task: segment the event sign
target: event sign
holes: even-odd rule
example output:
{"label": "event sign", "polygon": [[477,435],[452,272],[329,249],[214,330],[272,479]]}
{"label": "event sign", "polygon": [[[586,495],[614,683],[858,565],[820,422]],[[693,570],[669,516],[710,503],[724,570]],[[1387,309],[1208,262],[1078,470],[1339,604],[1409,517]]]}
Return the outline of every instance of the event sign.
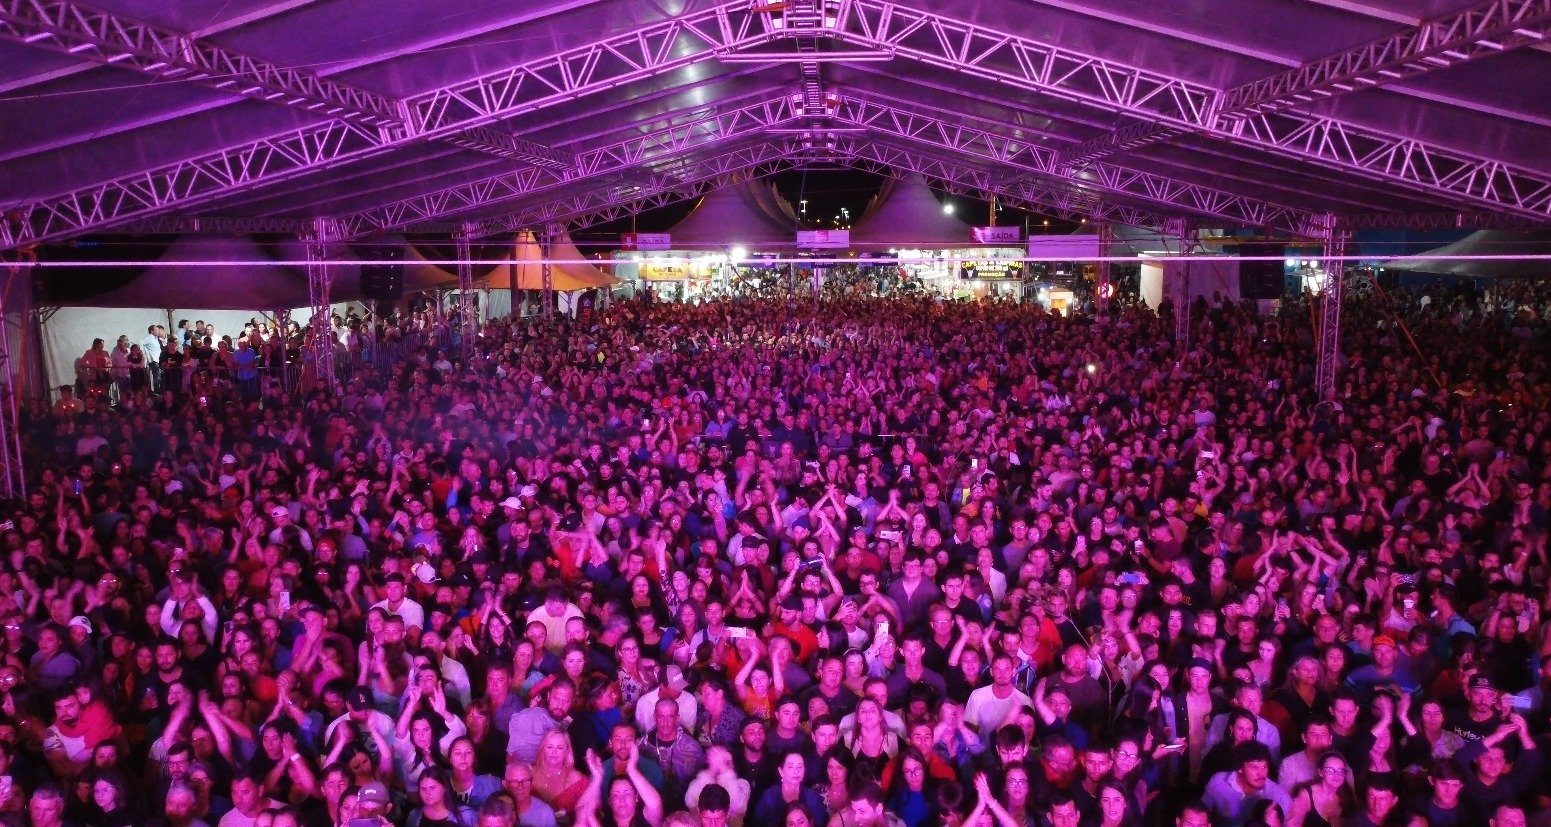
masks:
{"label": "event sign", "polygon": [[970,259],[959,262],[959,279],[1004,280],[1022,279],[1024,272],[1024,263],[1016,259]]}
{"label": "event sign", "polygon": [[814,230],[797,232],[796,243],[797,247],[804,249],[821,249],[825,250],[840,249],[847,249],[850,245],[849,230]]}
{"label": "event sign", "polygon": [[666,251],[671,250],[671,233],[626,233],[621,236],[622,249],[637,251]]}
{"label": "event sign", "polygon": [[1014,246],[1020,245],[1022,241],[1022,228],[1015,225],[1009,226],[974,227],[970,229],[973,241],[984,244],[1000,244]]}

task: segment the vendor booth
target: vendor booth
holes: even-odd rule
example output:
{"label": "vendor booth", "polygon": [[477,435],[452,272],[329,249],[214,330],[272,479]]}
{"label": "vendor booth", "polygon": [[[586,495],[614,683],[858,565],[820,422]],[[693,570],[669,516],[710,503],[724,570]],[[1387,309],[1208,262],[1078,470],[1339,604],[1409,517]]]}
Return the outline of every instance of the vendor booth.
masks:
{"label": "vendor booth", "polygon": [[975,242],[972,227],[947,212],[922,176],[914,175],[904,178],[887,180],[851,231],[851,246],[864,263],[870,261],[879,292],[925,290],[959,298],[994,296],[1022,298],[1024,284],[1023,249],[1017,243],[995,242],[988,244]]}
{"label": "vendor booth", "polygon": [[651,242],[634,244],[635,249],[625,249],[615,254],[615,276],[641,290],[649,290],[657,300],[688,301],[741,291],[778,278],[775,269],[761,265],[763,258],[793,251],[796,216],[768,182],[747,181],[722,188],[705,196],[669,233],[636,236]]}

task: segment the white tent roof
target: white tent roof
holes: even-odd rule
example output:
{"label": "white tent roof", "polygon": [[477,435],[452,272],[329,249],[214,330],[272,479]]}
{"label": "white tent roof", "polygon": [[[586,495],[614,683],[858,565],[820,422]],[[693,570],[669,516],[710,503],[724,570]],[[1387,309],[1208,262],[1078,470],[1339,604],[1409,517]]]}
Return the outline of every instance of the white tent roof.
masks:
{"label": "white tent roof", "polygon": [[[159,259],[128,284],[99,295],[70,303],[74,306],[131,308],[195,308],[219,310],[275,310],[309,306],[308,282],[296,277],[272,258],[251,238],[243,236],[201,236],[187,235],[177,239]],[[181,262],[218,262],[216,266],[176,266]],[[335,277],[346,293],[352,287],[349,280]]]}
{"label": "white tent roof", "polygon": [[795,228],[778,221],[759,203],[760,197],[750,188],[758,184],[743,183],[718,189],[706,195],[687,216],[671,229],[671,243],[675,250],[725,250],[736,245],[759,251],[792,247],[795,242]]}
{"label": "white tent roof", "polygon": [[1139,256],[1143,253],[1168,253],[1177,254],[1183,251],[1183,247],[1179,239],[1166,236],[1156,231],[1130,226],[1118,225],[1113,228],[1109,256]]}
{"label": "white tent roof", "polygon": [[1487,259],[1469,260],[1450,260],[1441,256],[1482,255],[1541,255],[1551,248],[1551,231],[1520,232],[1497,230],[1484,230],[1473,233],[1458,241],[1414,256],[1390,260],[1380,265],[1386,269],[1480,278],[1541,279],[1551,276],[1551,262],[1536,260]]}
{"label": "white tent roof", "polygon": [[[543,287],[542,263],[543,257],[541,246],[531,232],[524,231],[518,234],[513,253],[513,260],[491,273],[488,286],[493,289],[522,289],[537,290]],[[617,279],[592,264],[551,264],[550,280],[552,289],[562,293],[601,287],[608,288],[618,283]],[[561,233],[551,244],[550,259],[563,261],[577,261],[585,258],[566,233]]]}
{"label": "white tent roof", "polygon": [[852,246],[860,248],[894,248],[899,247],[924,248],[969,247],[975,245],[969,225],[946,213],[922,176],[914,175],[907,178],[888,183],[851,231]]}

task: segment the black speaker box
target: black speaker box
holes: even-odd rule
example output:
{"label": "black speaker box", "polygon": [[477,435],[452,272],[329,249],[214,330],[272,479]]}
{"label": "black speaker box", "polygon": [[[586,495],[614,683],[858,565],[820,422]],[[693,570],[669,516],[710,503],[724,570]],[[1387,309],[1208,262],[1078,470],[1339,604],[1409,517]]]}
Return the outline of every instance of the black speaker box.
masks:
{"label": "black speaker box", "polygon": [[398,246],[374,245],[361,248],[357,253],[366,261],[386,263],[363,264],[360,269],[360,289],[364,299],[395,302],[402,297],[404,290],[404,279],[403,248]]}
{"label": "black speaker box", "polygon": [[1240,262],[1240,296],[1247,299],[1280,299],[1285,291],[1284,263],[1285,245],[1265,242],[1246,242],[1240,246],[1240,256],[1246,258],[1264,258],[1268,260],[1251,260]]}

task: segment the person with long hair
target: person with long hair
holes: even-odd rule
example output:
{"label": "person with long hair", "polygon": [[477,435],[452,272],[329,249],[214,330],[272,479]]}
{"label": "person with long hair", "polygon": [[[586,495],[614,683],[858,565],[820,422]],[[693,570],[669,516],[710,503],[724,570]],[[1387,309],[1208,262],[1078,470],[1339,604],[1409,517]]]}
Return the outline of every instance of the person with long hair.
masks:
{"label": "person with long hair", "polygon": [[823,798],[828,812],[833,813],[842,825],[848,825],[851,781],[854,756],[840,745],[836,745],[818,757],[820,768],[820,780],[813,787]]}
{"label": "person with long hair", "polygon": [[908,827],[920,827],[938,822],[939,816],[935,808],[936,798],[934,792],[935,784],[929,776],[927,757],[913,746],[907,744],[901,750],[898,760],[898,770],[894,775],[886,801],[887,810],[896,816]]}
{"label": "person with long hair", "polygon": [[1099,784],[1097,799],[1098,818],[1091,823],[1098,827],[1132,827],[1139,822],[1133,808],[1131,798],[1122,785],[1113,779],[1107,779]]}
{"label": "person with long hair", "polygon": [[900,749],[899,736],[887,727],[882,707],[872,697],[865,697],[857,705],[855,715],[855,729],[843,737],[843,741],[856,757],[855,768],[868,771],[874,779],[884,779],[884,768],[888,766]]}
{"label": "person with long hair", "polygon": [[579,816],[578,805],[588,788],[588,777],[576,768],[570,741],[565,732],[558,729],[546,733],[540,740],[532,778],[534,796],[548,804],[559,818],[574,813]]}
{"label": "person with long hair", "polygon": [[475,827],[475,812],[472,808],[458,803],[452,795],[452,789],[446,774],[438,768],[430,768],[421,773],[417,781],[416,797],[421,804],[410,812],[407,823],[408,827]]}
{"label": "person with long hair", "polygon": [[1350,771],[1345,759],[1341,754],[1331,751],[1323,754],[1316,763],[1317,777],[1294,793],[1291,810],[1287,815],[1288,827],[1340,827],[1348,816],[1356,811],[1356,796],[1350,782]]}
{"label": "person with long hair", "polygon": [[121,774],[115,771],[108,771],[86,776],[86,781],[91,784],[90,800],[84,820],[84,827],[129,827],[140,824],[142,819],[132,808],[125,779]]}

